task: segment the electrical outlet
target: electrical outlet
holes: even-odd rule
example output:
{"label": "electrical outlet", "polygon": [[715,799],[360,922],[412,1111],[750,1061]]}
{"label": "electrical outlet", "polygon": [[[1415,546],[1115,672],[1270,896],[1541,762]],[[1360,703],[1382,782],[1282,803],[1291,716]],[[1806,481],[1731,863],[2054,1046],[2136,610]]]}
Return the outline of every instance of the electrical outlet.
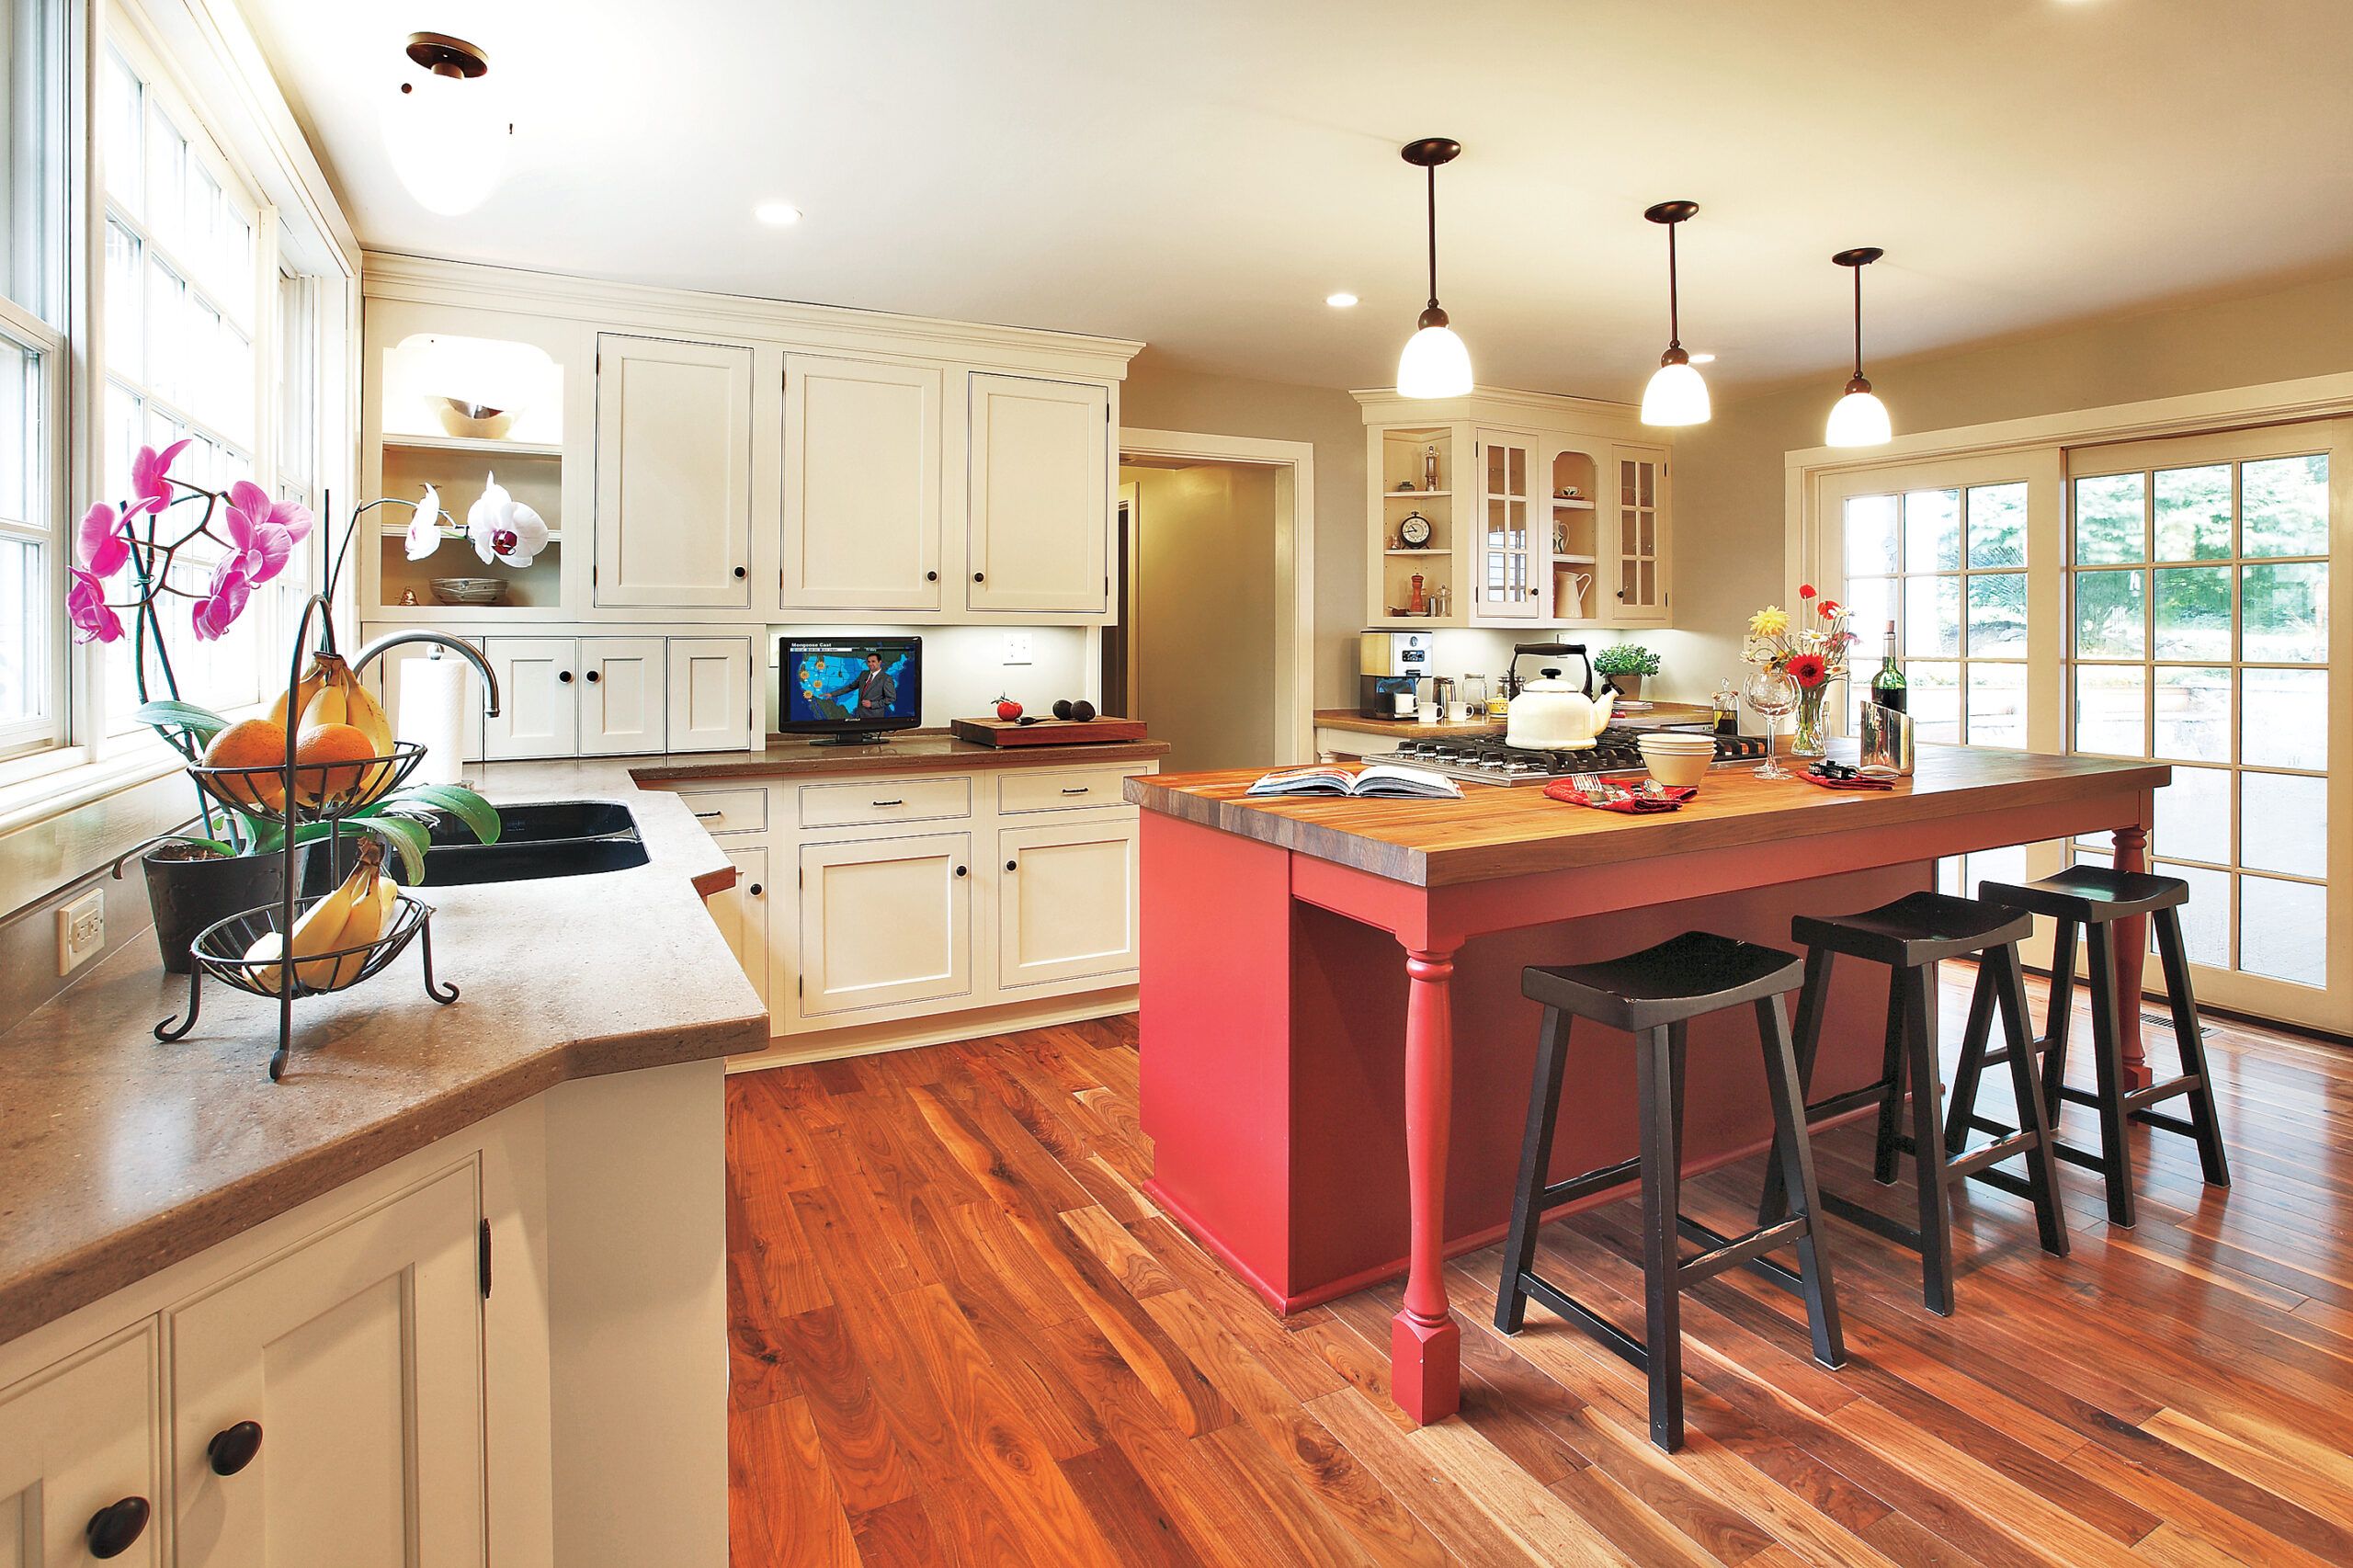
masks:
{"label": "electrical outlet", "polygon": [[93,889],[56,910],[57,971],[60,976],[68,975],[104,947],[105,928],[102,890]]}
{"label": "electrical outlet", "polygon": [[1032,634],[1028,631],[1009,631],[1004,632],[1004,652],[1003,664],[1006,665],[1029,665],[1032,662]]}

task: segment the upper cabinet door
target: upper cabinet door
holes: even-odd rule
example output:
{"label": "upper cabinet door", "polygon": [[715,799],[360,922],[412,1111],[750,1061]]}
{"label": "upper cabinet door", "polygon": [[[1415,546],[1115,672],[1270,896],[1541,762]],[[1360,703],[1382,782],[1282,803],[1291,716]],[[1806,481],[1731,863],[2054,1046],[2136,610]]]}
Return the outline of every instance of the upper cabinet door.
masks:
{"label": "upper cabinet door", "polygon": [[1614,565],[1614,598],[1608,609],[1611,622],[1622,625],[1663,624],[1666,619],[1666,541],[1667,525],[1665,452],[1659,449],[1620,447],[1613,449],[1610,496],[1616,506],[1616,532],[1610,539]]}
{"label": "upper cabinet door", "polygon": [[782,580],[783,608],[934,611],[940,608],[941,376],[940,370],[797,354],[786,357]]}
{"label": "upper cabinet door", "polygon": [[971,378],[968,603],[973,610],[1103,614],[1109,604],[1104,559],[1110,523],[1108,388],[976,372]]}
{"label": "upper cabinet door", "polygon": [[750,608],[752,354],[747,347],[603,335],[598,347],[594,601],[599,607]]}
{"label": "upper cabinet door", "polygon": [[1483,429],[1478,433],[1476,449],[1479,486],[1470,532],[1473,620],[1533,620],[1543,610],[1540,576],[1543,569],[1543,545],[1535,528],[1536,437]]}

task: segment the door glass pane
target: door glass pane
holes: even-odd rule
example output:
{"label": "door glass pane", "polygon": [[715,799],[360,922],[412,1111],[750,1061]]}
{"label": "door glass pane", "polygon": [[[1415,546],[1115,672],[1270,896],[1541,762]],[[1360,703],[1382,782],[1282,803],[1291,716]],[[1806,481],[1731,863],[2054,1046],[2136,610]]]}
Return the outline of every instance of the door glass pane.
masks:
{"label": "door glass pane", "polygon": [[2249,556],[2322,555],[2328,552],[2328,472],[2325,454],[2249,461],[2242,465],[2243,553]]}
{"label": "door glass pane", "polygon": [[2247,868],[2280,871],[2302,876],[2321,876],[2326,871],[2326,780],[2321,777],[2250,772],[2241,774],[2240,864]]}
{"label": "door glass pane", "polygon": [[1951,657],[1960,654],[1961,581],[1959,576],[1924,575],[1905,579],[1904,647],[1907,657]]}
{"label": "door glass pane", "polygon": [[[2193,866],[2160,862],[2155,869],[2162,874],[2178,878],[2188,884],[2189,899],[2179,910],[2186,953],[2191,962],[2219,968],[2231,966],[2230,926],[2233,877],[2227,872]],[[2101,864],[2100,859],[2086,857],[2084,863]]]}
{"label": "door glass pane", "polygon": [[2027,485],[2021,482],[1972,487],[1967,493],[1967,565],[1972,569],[2024,565],[2026,557]]}
{"label": "door glass pane", "polygon": [[2154,657],[2161,659],[2228,660],[2231,656],[2231,572],[2228,566],[2165,568],[2154,572]]}
{"label": "door glass pane", "polygon": [[2154,756],[2221,763],[2231,761],[2231,676],[2227,667],[2167,667],[2157,670],[2154,700]]}
{"label": "door glass pane", "polygon": [[1883,652],[1883,634],[1887,623],[1895,619],[1892,581],[1885,578],[1850,578],[1847,583],[1847,600],[1850,617],[1850,627],[1865,639],[1864,646],[1872,648],[1875,653]]}
{"label": "door glass pane", "polygon": [[2231,772],[2224,768],[2176,767],[2171,784],[2155,793],[2156,812],[2154,852],[2163,856],[2229,865],[2231,858]]}
{"label": "door glass pane", "polygon": [[1915,739],[1952,744],[1961,743],[1961,713],[1960,666],[1954,663],[1923,661],[1910,665],[1905,671],[1908,683],[1908,711],[1915,721]]}
{"label": "door glass pane", "polygon": [[1904,569],[1909,572],[1959,571],[1961,563],[1960,493],[1955,490],[1924,490],[1906,493],[1903,500],[1904,532]]}
{"label": "door glass pane", "polygon": [[2075,750],[2095,754],[2132,756],[2146,756],[2145,691],[2143,668],[2138,666],[2082,666],[2075,671]]}
{"label": "door glass pane", "polygon": [[2241,877],[2239,968],[2248,972],[2316,987],[2325,984],[2326,898],[2324,886],[2249,875]]}
{"label": "door glass pane", "polygon": [[2075,574],[2075,652],[2078,657],[2142,657],[2145,644],[2144,574],[2138,571],[2098,571]]}
{"label": "door glass pane", "polygon": [[1896,526],[1897,498],[1892,494],[1850,497],[1844,506],[1845,565],[1847,576],[1887,575],[1899,570],[1899,542]]}
{"label": "door glass pane", "polygon": [[2232,481],[2229,462],[2159,472],[2154,475],[2155,559],[2173,561],[2228,559],[2232,552]]}
{"label": "door glass pane", "polygon": [[2326,563],[2248,565],[2243,569],[2244,658],[2256,662],[2323,664],[2327,656]]}
{"label": "door glass pane", "polygon": [[2241,740],[2241,759],[2248,765],[2325,769],[2328,766],[2327,740],[2329,671],[2249,669],[2243,671],[2245,726]]}
{"label": "door glass pane", "polygon": [[2026,744],[2026,716],[2027,668],[2025,665],[1973,662],[1967,665],[1966,728],[1968,744],[2023,749]]}
{"label": "door glass pane", "polygon": [[2027,651],[2027,580],[2024,573],[2006,572],[1973,575],[1968,579],[1967,652],[1972,657],[2023,657]]}
{"label": "door glass pane", "polygon": [[2145,559],[2144,476],[2137,473],[2078,479],[2075,483],[2075,561],[2087,564],[2137,562]]}

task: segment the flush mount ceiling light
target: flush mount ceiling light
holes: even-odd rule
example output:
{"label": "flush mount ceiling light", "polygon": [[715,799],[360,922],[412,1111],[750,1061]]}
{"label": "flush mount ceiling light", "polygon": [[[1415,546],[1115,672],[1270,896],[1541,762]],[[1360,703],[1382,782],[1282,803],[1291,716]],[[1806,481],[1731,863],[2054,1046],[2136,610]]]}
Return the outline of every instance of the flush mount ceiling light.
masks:
{"label": "flush mount ceiling light", "polygon": [[1357,295],[1344,291],[1328,294],[1324,302],[1331,307],[1340,309],[1352,308],[1359,302]]}
{"label": "flush mount ceiling light", "polygon": [[787,227],[797,223],[802,216],[801,210],[786,202],[771,200],[756,203],[754,209],[754,217],[761,223],[776,227]]}
{"label": "flush mount ceiling light", "polygon": [[1698,203],[1688,200],[1671,200],[1646,209],[1645,219],[1667,228],[1670,293],[1670,342],[1645,390],[1641,415],[1642,422],[1654,426],[1687,426],[1706,422],[1711,416],[1711,402],[1705,382],[1679,341],[1679,296],[1676,241],[1677,227],[1698,213]]}
{"label": "flush mount ceiling light", "polygon": [[1887,410],[1862,372],[1861,292],[1861,269],[1881,258],[1884,253],[1881,247],[1868,246],[1843,251],[1831,257],[1836,265],[1851,269],[1854,278],[1855,355],[1853,375],[1828,417],[1825,442],[1833,447],[1861,447],[1883,444],[1892,438],[1892,426]]}
{"label": "flush mount ceiling light", "polygon": [[1449,326],[1447,313],[1438,303],[1436,278],[1435,169],[1459,156],[1461,145],[1449,138],[1427,138],[1406,144],[1400,152],[1405,161],[1427,172],[1427,231],[1429,289],[1428,304],[1418,319],[1417,329],[1401,353],[1396,387],[1401,396],[1424,399],[1461,396],[1472,392],[1473,380],[1466,347]]}
{"label": "flush mount ceiling light", "polygon": [[422,206],[451,217],[472,210],[485,199],[502,176],[511,128],[501,114],[497,94],[481,80],[489,71],[485,54],[473,45],[444,34],[412,33],[404,51],[424,74],[404,80],[381,109],[381,128],[396,173],[404,186]]}

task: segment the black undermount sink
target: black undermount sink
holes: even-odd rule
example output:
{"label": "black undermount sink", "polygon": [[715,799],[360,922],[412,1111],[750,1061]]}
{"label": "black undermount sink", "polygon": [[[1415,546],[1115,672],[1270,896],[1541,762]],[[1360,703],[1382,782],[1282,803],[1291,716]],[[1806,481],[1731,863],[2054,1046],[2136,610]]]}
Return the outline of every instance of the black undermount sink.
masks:
{"label": "black undermount sink", "polygon": [[[484,845],[454,815],[437,812],[425,818],[428,840],[423,885],[428,888],[579,876],[626,869],[648,864],[649,857],[633,817],[625,806],[610,801],[512,802],[496,807],[502,828],[497,843]],[[334,884],[325,856],[313,855],[305,880],[319,884],[309,891],[323,892]],[[387,861],[397,881],[407,881],[396,858]]]}

